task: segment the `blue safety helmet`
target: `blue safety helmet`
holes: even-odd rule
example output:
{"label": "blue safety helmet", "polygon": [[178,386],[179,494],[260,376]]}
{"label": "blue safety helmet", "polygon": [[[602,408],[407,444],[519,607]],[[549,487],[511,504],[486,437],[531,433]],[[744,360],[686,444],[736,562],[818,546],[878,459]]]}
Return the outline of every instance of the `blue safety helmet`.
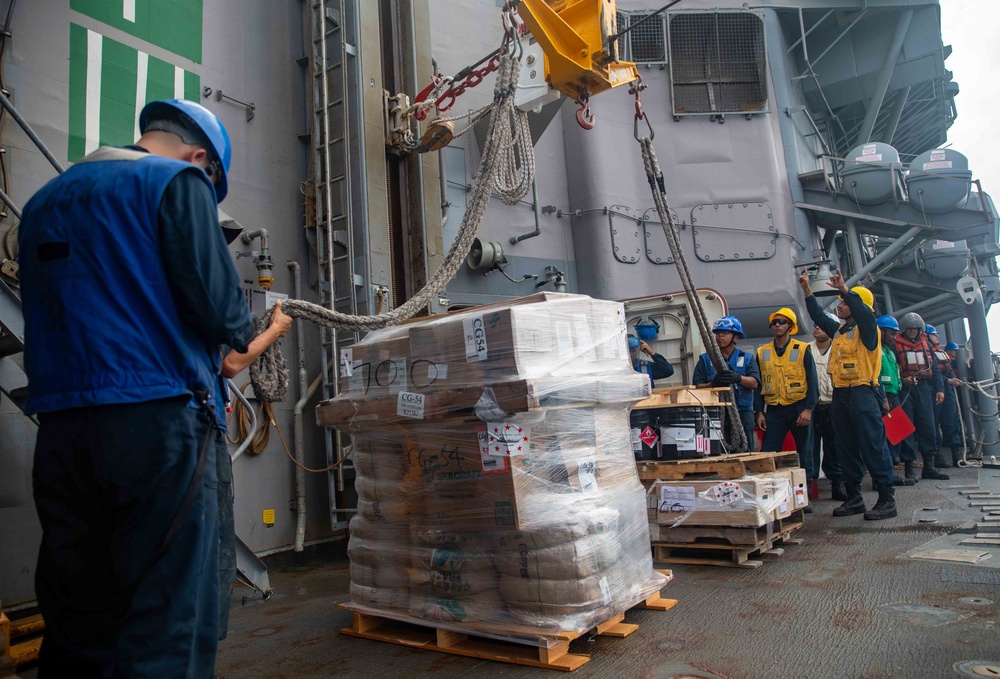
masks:
{"label": "blue safety helmet", "polygon": [[924,330],[926,334],[938,334],[938,332],[935,327],[935,326],[928,324],[927,323]]}
{"label": "blue safety helmet", "polygon": [[960,348],[959,347],[956,343],[952,342],[950,342],[945,345],[945,350],[948,351],[956,351]]}
{"label": "blue safety helmet", "polygon": [[715,322],[712,328],[712,332],[715,333],[722,331],[727,331],[732,332],[740,338],[745,338],[741,322],[734,316],[726,315]]}
{"label": "blue safety helmet", "polygon": [[630,335],[628,338],[628,345],[630,351],[638,349],[640,346],[640,340],[636,337]]}
{"label": "blue safety helmet", "polygon": [[[208,153],[209,159],[213,164],[215,188],[218,203],[222,203],[228,192],[227,175],[231,165],[232,147],[228,133],[219,118],[206,108],[195,102],[186,100],[173,99],[148,102],[141,112],[139,122],[140,133],[144,134],[149,129],[162,129],[179,135],[187,143],[202,146]],[[155,123],[167,123],[162,126]]]}
{"label": "blue safety helmet", "polygon": [[880,328],[888,329],[896,331],[900,330],[898,323],[895,318],[890,315],[884,315],[877,318],[877,326]]}

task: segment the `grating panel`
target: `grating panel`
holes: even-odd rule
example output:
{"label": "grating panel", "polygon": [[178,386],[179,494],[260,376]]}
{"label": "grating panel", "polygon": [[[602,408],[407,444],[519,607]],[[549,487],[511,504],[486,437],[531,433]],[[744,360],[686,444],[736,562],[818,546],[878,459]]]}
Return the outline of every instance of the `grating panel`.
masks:
{"label": "grating panel", "polygon": [[767,65],[763,23],[759,15],[743,12],[701,12],[696,13],[674,13],[669,16],[669,46],[674,115],[699,115],[729,113],[751,113],[767,111]]}
{"label": "grating panel", "polygon": [[[665,19],[664,15],[659,15],[632,29],[628,34],[630,60],[636,63],[644,63],[661,64],[666,63]],[[634,26],[647,17],[649,13],[630,13],[628,16],[629,26]]]}

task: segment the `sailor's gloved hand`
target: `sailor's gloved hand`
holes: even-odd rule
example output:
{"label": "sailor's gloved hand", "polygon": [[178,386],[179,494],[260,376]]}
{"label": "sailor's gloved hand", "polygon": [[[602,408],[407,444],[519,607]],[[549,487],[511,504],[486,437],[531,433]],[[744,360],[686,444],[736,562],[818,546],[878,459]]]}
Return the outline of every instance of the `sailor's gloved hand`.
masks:
{"label": "sailor's gloved hand", "polygon": [[740,375],[734,371],[726,370],[716,374],[711,383],[712,387],[717,387],[730,386],[736,384],[740,381]]}

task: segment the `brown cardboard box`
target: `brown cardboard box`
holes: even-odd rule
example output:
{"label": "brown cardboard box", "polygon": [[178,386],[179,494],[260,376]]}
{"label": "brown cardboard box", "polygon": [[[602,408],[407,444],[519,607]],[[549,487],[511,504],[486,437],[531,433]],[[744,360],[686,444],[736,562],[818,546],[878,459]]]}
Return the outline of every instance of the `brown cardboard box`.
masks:
{"label": "brown cardboard box", "polygon": [[800,510],[809,505],[809,497],[806,473],[803,468],[796,468],[791,470],[792,500],[792,511]]}
{"label": "brown cardboard box", "polygon": [[792,477],[791,470],[786,469],[763,475],[756,475],[766,486],[766,491],[771,499],[772,515],[775,520],[789,517],[794,510],[792,495]]}
{"label": "brown cardboard box", "polygon": [[614,370],[614,360],[627,367],[627,352],[624,329],[624,316],[618,303],[578,297],[558,300],[545,304],[528,304],[490,310],[469,310],[450,317],[440,318],[410,328],[410,353],[414,376],[426,382],[432,381],[431,388],[464,386],[552,375],[575,375]]}
{"label": "brown cardboard box", "polygon": [[[748,526],[757,527],[765,525],[773,520],[773,492],[774,482],[756,477],[746,477],[729,481],[723,480],[695,481],[659,481],[653,484],[647,494],[647,503],[649,519],[663,526],[670,526],[683,517],[683,525],[736,526]],[[730,491],[734,488],[728,484],[735,484],[742,493],[742,498],[734,498]],[[720,500],[715,499],[716,488],[727,491]]]}
{"label": "brown cardboard box", "polygon": [[[369,343],[361,343],[341,348],[339,362],[339,377],[338,384],[341,393],[348,394],[353,398],[374,398],[397,394],[401,391],[412,391],[422,388],[420,384],[412,382],[416,375],[411,375],[409,337],[404,335]],[[427,371],[423,371],[424,378]]]}

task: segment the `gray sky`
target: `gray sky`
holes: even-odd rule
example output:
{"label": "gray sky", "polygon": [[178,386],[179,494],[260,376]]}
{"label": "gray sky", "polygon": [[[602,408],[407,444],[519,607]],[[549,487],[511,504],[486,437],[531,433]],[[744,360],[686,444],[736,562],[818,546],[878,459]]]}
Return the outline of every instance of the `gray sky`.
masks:
{"label": "gray sky", "polygon": [[[1000,19],[1000,0],[940,0],[941,7],[943,43],[952,45],[953,51],[945,63],[960,86],[960,93],[956,99],[958,116],[948,135],[951,147],[967,156],[975,178],[981,180],[984,190],[992,196],[995,202],[1000,201],[1000,144],[996,143],[993,129],[1000,106],[1000,89],[997,85],[997,77],[1000,70],[1000,36],[997,32],[997,24]],[[1000,352],[1000,309],[995,306],[988,318],[993,352]]]}

